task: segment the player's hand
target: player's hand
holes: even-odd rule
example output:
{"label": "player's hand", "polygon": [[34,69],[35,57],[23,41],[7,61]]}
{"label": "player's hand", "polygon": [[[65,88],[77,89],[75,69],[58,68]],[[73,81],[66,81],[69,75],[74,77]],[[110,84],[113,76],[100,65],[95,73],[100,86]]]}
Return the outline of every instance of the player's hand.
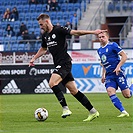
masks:
{"label": "player's hand", "polygon": [[107,32],[107,28],[106,30],[102,30],[98,29],[94,31],[94,34],[97,35],[103,32]]}
{"label": "player's hand", "polygon": [[116,68],[113,72],[117,73],[115,74],[118,75],[121,71],[122,70],[118,67],[116,67]]}
{"label": "player's hand", "polygon": [[102,77],[101,80],[102,83],[106,82],[105,81],[105,77]]}
{"label": "player's hand", "polygon": [[34,60],[31,60],[29,63],[29,67],[34,66]]}

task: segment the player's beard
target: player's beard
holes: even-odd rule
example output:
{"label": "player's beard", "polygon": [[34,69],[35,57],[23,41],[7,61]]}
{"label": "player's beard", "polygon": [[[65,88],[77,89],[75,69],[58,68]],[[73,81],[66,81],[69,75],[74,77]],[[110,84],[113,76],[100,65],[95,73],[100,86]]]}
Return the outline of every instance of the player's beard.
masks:
{"label": "player's beard", "polygon": [[49,28],[46,24],[45,28],[42,29],[44,34],[44,32],[49,32]]}

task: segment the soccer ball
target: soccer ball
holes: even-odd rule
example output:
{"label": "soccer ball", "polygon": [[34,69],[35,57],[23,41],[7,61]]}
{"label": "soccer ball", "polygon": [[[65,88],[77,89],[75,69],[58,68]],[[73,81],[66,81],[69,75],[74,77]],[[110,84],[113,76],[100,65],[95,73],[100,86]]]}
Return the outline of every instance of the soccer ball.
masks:
{"label": "soccer ball", "polygon": [[47,109],[43,108],[39,108],[35,110],[34,117],[35,115],[36,120],[41,121],[45,121],[48,117],[48,113]]}

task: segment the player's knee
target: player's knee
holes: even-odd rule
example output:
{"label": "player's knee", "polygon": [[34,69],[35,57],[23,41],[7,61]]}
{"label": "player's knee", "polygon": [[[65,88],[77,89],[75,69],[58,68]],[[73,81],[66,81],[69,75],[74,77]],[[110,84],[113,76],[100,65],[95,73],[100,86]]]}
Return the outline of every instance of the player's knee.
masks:
{"label": "player's knee", "polygon": [[123,96],[126,98],[130,98],[132,96],[129,94],[124,94]]}
{"label": "player's knee", "polygon": [[113,88],[107,88],[108,97],[109,96],[116,94],[116,90]]}
{"label": "player's knee", "polygon": [[70,92],[72,95],[76,95],[78,91],[77,89],[72,89],[74,90],[70,90]]}
{"label": "player's knee", "polygon": [[57,85],[53,82],[49,82],[50,89],[51,88],[54,86],[55,86]]}
{"label": "player's knee", "polygon": [[107,91],[109,97],[110,96],[111,96],[115,94],[115,93],[111,91]]}
{"label": "player's knee", "polygon": [[73,91],[69,92],[73,95],[77,94]]}
{"label": "player's knee", "polygon": [[123,96],[126,98],[130,98],[131,97],[130,90],[128,89],[126,89],[122,91]]}

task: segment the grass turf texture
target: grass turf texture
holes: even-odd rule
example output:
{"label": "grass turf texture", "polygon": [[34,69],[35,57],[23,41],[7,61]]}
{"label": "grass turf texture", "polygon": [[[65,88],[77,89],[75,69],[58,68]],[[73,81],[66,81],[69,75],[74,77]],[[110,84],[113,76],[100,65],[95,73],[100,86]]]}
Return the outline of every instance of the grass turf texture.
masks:
{"label": "grass turf texture", "polygon": [[[73,113],[73,114],[65,119],[61,118],[62,110],[62,109],[54,95],[52,94],[20,95],[1,95],[0,98],[0,132],[11,133],[30,133],[28,132],[37,133],[43,133],[41,132],[50,133],[127,133],[132,133],[133,129],[133,118],[132,120],[133,114],[132,105],[133,101],[131,97],[131,99],[124,99],[121,94],[117,94],[120,98],[123,103],[123,104],[126,109],[130,114],[130,117],[121,118],[117,118],[117,115],[121,114],[115,108],[112,104],[108,97],[106,93],[104,94],[85,94],[91,101],[93,105],[97,108],[100,113],[100,117],[90,122],[83,122],[83,119],[87,118],[88,114],[87,110],[71,95],[69,94],[65,94],[66,99],[68,103],[69,107]],[[47,120],[43,122],[38,122],[34,117],[34,110],[40,107],[44,107],[48,110],[49,114],[49,116]]]}

